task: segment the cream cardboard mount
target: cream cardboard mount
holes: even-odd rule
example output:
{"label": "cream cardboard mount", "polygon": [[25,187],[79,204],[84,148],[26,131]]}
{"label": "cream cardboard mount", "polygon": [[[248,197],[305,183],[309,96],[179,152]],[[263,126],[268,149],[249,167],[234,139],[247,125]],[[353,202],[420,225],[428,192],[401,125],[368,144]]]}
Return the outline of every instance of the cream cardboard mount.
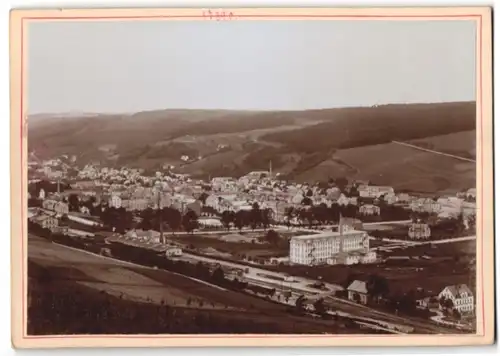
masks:
{"label": "cream cardboard mount", "polygon": [[484,345],[493,343],[494,319],[493,185],[491,8],[421,8],[342,8],[122,9],[12,10],[11,15],[11,78],[12,340],[15,348],[219,346],[373,346]]}

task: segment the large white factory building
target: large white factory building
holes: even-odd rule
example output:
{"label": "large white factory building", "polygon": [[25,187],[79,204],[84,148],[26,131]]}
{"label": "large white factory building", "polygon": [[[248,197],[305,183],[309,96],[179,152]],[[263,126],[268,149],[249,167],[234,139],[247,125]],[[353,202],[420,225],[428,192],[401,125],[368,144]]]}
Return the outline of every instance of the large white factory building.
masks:
{"label": "large white factory building", "polygon": [[295,236],[291,238],[290,245],[290,264],[312,265],[331,264],[344,264],[367,263],[372,263],[376,261],[376,253],[369,250],[369,235],[364,231],[356,230],[352,227],[354,220],[340,217],[338,231],[332,231],[316,234]]}

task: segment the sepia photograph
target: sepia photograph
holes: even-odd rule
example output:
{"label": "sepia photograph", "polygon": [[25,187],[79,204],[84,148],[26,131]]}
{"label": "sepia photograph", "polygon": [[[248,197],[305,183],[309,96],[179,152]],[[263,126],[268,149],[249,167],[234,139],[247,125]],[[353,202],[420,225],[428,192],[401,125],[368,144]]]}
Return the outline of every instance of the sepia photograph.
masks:
{"label": "sepia photograph", "polygon": [[164,346],[176,341],[189,345],[191,338],[202,341],[287,345],[285,336],[311,344],[336,345],[362,342],[404,346],[412,344],[481,344],[493,342],[493,216],[491,84],[490,9],[423,9],[301,10],[255,9],[114,10],[22,11],[12,16],[13,98],[12,136],[13,276],[13,322],[20,345],[41,346],[73,340],[81,346],[105,345],[132,346],[134,341]]}

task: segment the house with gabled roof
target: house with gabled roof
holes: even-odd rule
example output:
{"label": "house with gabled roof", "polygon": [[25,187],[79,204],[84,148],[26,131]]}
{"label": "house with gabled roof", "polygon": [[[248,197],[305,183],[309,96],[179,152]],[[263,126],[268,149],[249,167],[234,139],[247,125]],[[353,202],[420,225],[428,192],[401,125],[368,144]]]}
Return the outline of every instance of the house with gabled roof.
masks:
{"label": "house with gabled roof", "polygon": [[348,299],[355,302],[366,305],[368,301],[368,294],[367,285],[365,281],[355,280],[348,286],[347,290],[348,292]]}
{"label": "house with gabled roof", "polygon": [[474,295],[470,289],[466,284],[459,284],[457,285],[451,285],[447,286],[439,293],[438,297],[441,301],[442,298],[451,300],[453,303],[453,308],[461,314],[474,313],[475,309],[474,305]]}

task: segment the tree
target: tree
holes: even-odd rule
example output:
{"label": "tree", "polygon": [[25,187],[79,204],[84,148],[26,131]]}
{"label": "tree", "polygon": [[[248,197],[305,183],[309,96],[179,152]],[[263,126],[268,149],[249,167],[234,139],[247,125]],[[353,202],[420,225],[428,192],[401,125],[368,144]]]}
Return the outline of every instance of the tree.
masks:
{"label": "tree", "polygon": [[384,297],[388,295],[389,293],[389,285],[387,280],[385,277],[377,275],[378,274],[373,274],[371,275],[370,275],[366,284],[368,292],[368,293],[371,297],[378,298]]}
{"label": "tree", "polygon": [[224,226],[227,230],[229,230],[232,222],[235,220],[235,216],[234,212],[226,210],[222,213],[221,220]]}
{"label": "tree", "polygon": [[324,304],[324,299],[322,298],[318,298],[320,299],[316,300],[314,304],[313,304],[315,312],[320,315],[324,315],[326,312],[326,308]]}
{"label": "tree", "polygon": [[143,218],[141,222],[139,223],[138,228],[144,230],[144,231],[148,231],[152,229],[153,229],[152,220],[151,218]]}
{"label": "tree", "polygon": [[303,198],[301,204],[304,205],[311,206],[312,204],[312,200],[311,198],[306,196],[306,197]]}
{"label": "tree", "polygon": [[241,210],[235,214],[234,221],[234,225],[240,232],[242,229],[245,225],[245,212]]}
{"label": "tree", "polygon": [[343,191],[348,184],[348,182],[347,178],[343,177],[338,177],[340,178],[335,179],[335,183],[338,188]]}
{"label": "tree", "polygon": [[297,299],[295,303],[296,308],[299,313],[302,313],[304,311],[305,299],[304,295],[300,295]]}
{"label": "tree", "polygon": [[455,231],[455,233],[460,235],[465,230],[464,221],[464,217],[462,213],[461,213],[457,216],[456,220]]}
{"label": "tree", "polygon": [[313,195],[313,190],[309,188],[307,192],[306,191],[306,196],[308,197],[312,197]]}
{"label": "tree", "polygon": [[357,187],[353,185],[350,189],[348,195],[351,197],[359,197],[360,195]]}
{"label": "tree", "polygon": [[280,240],[280,236],[276,231],[271,229],[272,230],[268,230],[265,237],[266,241],[270,243],[270,244],[277,245]]}
{"label": "tree", "polygon": [[168,209],[167,222],[168,224],[173,231],[173,232],[177,231],[180,227],[182,223],[182,215],[179,211],[175,209],[170,208]]}
{"label": "tree", "polygon": [[210,271],[208,267],[200,261],[200,262],[197,263],[195,270],[196,275],[199,279],[206,280],[210,277]]}
{"label": "tree", "polygon": [[268,228],[271,223],[271,218],[272,210],[268,208],[261,210],[261,222],[264,228]]}
{"label": "tree", "polygon": [[70,194],[68,200],[69,206],[69,210],[72,211],[78,211],[79,209],[79,199],[78,195],[74,194]]}
{"label": "tree", "polygon": [[467,219],[469,225],[469,229],[475,229],[476,227],[476,215],[474,214],[472,214],[468,216]]}
{"label": "tree", "polygon": [[215,269],[212,275],[212,280],[217,284],[222,284],[225,280],[225,276],[224,272],[220,266],[219,267]]}
{"label": "tree", "polygon": [[440,306],[444,309],[446,310],[450,310],[453,309],[454,305],[452,300],[443,296],[442,296],[439,301]]}
{"label": "tree", "polygon": [[203,206],[204,205],[206,204],[206,200],[209,196],[206,192],[202,192],[198,198],[198,200],[202,202]]}
{"label": "tree", "polygon": [[191,232],[198,227],[198,218],[195,212],[191,210],[188,210],[182,219],[182,224],[186,232]]}
{"label": "tree", "polygon": [[251,224],[252,229],[254,229],[262,223],[262,216],[259,205],[256,201],[252,205],[251,214],[250,218]]}
{"label": "tree", "polygon": [[445,299],[445,303],[444,305],[446,309],[453,309],[454,305],[452,300],[448,298]]}
{"label": "tree", "polygon": [[461,319],[461,315],[459,311],[457,309],[453,309],[452,314],[452,316],[456,319],[460,320]]}

